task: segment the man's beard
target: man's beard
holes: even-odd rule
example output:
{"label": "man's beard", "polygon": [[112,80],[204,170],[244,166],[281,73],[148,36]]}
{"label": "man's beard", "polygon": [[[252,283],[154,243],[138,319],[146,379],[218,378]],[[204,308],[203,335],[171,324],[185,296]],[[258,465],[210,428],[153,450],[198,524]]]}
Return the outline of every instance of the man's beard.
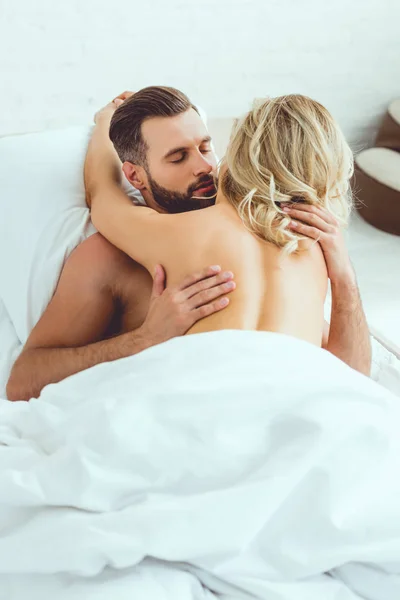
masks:
{"label": "man's beard", "polygon": [[[155,181],[147,170],[148,179],[151,192],[155,201],[158,205],[169,213],[179,213],[202,209],[214,205],[215,201],[216,191],[213,176],[203,176],[194,184],[188,188],[187,192],[183,194],[178,192],[169,190],[161,186]],[[202,199],[192,197],[196,195],[196,190],[202,186],[205,187],[212,184],[215,188],[202,195]]]}

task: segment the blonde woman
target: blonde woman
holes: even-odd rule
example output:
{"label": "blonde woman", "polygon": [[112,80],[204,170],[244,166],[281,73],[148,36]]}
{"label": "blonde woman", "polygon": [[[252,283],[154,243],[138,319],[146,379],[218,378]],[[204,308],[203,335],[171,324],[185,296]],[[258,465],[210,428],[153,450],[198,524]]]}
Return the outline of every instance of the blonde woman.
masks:
{"label": "blonde woman", "polygon": [[[155,172],[158,181],[170,179],[178,165],[190,160],[207,161],[211,150],[205,127],[193,106],[172,117],[159,117],[142,122],[138,139],[135,96],[122,95],[116,103],[108,106],[97,115],[95,130],[89,147],[85,169],[86,186],[94,224],[106,238],[153,274],[159,263],[164,264],[169,284],[173,284],[189,273],[215,262],[234,273],[235,281],[227,284],[236,288],[225,301],[229,305],[227,309],[202,319],[189,330],[189,334],[226,329],[256,330],[283,333],[322,346],[324,330],[323,308],[328,284],[327,265],[318,239],[312,240],[312,228],[301,223],[311,218],[327,236],[332,228],[347,224],[351,208],[350,178],[353,170],[352,153],[335,121],[321,104],[304,96],[292,95],[266,99],[256,104],[234,127],[228,149],[221,168],[216,203],[201,210],[167,213],[170,199],[165,188],[159,185],[154,189]],[[147,193],[160,198],[161,212],[148,207],[134,207],[121,188],[121,159],[126,178],[146,197]],[[208,174],[203,163],[200,187],[192,185],[194,208],[206,207],[214,190],[209,180],[213,170],[211,159]],[[131,145],[141,149],[141,160],[130,161]],[[109,128],[115,151],[108,139]],[[360,305],[360,322],[364,316]]]}

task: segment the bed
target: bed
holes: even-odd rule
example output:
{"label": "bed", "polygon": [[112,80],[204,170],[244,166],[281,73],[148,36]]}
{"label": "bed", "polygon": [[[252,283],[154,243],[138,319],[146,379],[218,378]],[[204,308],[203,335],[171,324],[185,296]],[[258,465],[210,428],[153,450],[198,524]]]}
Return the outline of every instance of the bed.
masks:
{"label": "bed", "polygon": [[[0,139],[0,180],[2,220],[0,224],[0,489],[0,599],[17,600],[143,599],[190,600],[213,598],[295,600],[397,600],[400,596],[400,479],[392,475],[400,471],[400,356],[398,348],[371,327],[373,354],[372,380],[357,373],[328,353],[291,337],[268,333],[227,331],[176,338],[133,357],[97,366],[44,389],[40,399],[18,404],[5,401],[5,386],[11,366],[53,294],[63,264],[74,247],[94,232],[84,200],[82,164],[90,127]],[[331,312],[328,297],[325,316]]]}

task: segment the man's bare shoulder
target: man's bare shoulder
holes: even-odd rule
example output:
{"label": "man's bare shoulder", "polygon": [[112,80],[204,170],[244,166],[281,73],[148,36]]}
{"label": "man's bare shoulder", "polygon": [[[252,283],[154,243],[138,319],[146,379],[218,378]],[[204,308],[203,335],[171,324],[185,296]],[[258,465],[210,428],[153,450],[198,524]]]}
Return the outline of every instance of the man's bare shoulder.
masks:
{"label": "man's bare shoulder", "polygon": [[97,266],[99,269],[124,262],[126,263],[131,260],[126,254],[117,248],[107,240],[99,233],[95,233],[77,246],[73,251],[67,261],[66,264],[73,262],[77,265],[82,262],[85,267],[89,263]]}
{"label": "man's bare shoulder", "polygon": [[67,260],[63,268],[62,277],[73,280],[78,284],[80,280],[85,286],[89,285],[102,286],[115,280],[119,273],[125,273],[137,270],[140,266],[127,255],[112,244],[100,234],[96,233],[91,236],[77,246],[73,251]]}
{"label": "man's bare shoulder", "polygon": [[95,233],[79,245],[71,254],[65,265],[63,274],[64,278],[73,279],[76,285],[80,283],[87,289],[88,287],[100,290],[109,289],[114,298],[122,300],[125,305],[136,305],[139,296],[147,300],[152,284],[152,280],[147,270],[104,238],[101,234]]}

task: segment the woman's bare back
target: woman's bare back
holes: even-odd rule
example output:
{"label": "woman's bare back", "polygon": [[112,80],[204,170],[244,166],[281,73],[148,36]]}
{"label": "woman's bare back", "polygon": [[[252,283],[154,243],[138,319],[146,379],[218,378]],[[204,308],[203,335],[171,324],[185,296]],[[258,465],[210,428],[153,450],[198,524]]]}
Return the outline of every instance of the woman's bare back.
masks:
{"label": "woman's bare back", "polygon": [[163,261],[167,274],[169,284],[178,283],[189,273],[202,268],[207,264],[220,264],[224,270],[233,271],[237,288],[229,295],[230,304],[226,309],[198,322],[189,330],[188,334],[225,329],[241,329],[280,332],[300,338],[317,345],[321,344],[324,317],[323,308],[327,287],[327,273],[324,259],[319,244],[307,243],[307,248],[298,254],[282,259],[282,252],[274,245],[258,239],[245,228],[235,209],[224,200],[210,208],[169,217],[176,223],[176,243],[172,244]]}

